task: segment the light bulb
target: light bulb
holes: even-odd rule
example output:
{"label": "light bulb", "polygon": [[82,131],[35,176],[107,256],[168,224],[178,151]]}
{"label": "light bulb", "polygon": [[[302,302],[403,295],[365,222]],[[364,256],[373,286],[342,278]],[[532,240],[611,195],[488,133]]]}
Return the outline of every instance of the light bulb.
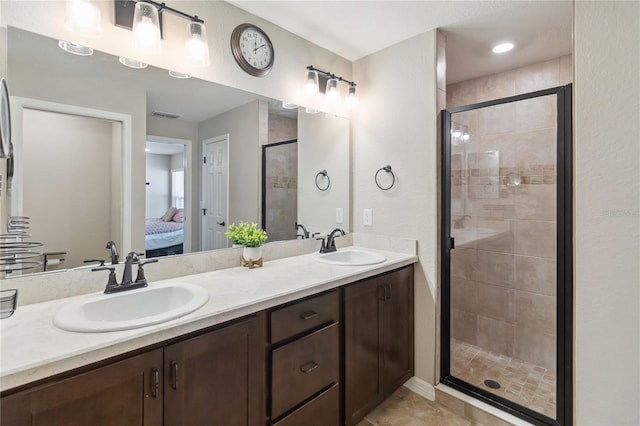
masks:
{"label": "light bulb", "polygon": [[462,140],[467,141],[470,139],[470,134],[466,132],[462,134]]}
{"label": "light bulb", "polygon": [[309,95],[314,95],[318,93],[318,74],[316,71],[308,70],[307,69],[306,74],[305,92]]}
{"label": "light bulb", "polygon": [[135,48],[144,50],[149,53],[159,53],[161,46],[161,36],[160,32],[158,10],[154,5],[143,2],[137,2],[135,6],[133,26],[134,44]]}
{"label": "light bulb", "polygon": [[459,138],[462,134],[461,130],[457,127],[452,130],[452,136],[455,138]]}
{"label": "light bulb", "polygon": [[206,33],[206,28],[203,23],[197,22],[190,22],[187,24],[188,34],[188,38],[186,42],[186,47],[190,60],[195,66],[206,67],[210,65],[210,57],[208,43]]}
{"label": "light bulb", "polygon": [[65,27],[70,31],[87,35],[96,34],[101,32],[101,12],[97,7],[88,0],[67,0],[66,7],[66,14]]}
{"label": "light bulb", "polygon": [[492,52],[498,54],[505,53],[513,49],[515,45],[511,42],[504,42],[502,43],[497,44],[492,48]]}

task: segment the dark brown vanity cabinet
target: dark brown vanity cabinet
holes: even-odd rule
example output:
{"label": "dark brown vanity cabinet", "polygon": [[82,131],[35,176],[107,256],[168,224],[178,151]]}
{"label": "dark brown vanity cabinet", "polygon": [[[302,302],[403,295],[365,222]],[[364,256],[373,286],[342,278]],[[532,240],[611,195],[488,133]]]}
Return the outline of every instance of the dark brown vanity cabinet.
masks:
{"label": "dark brown vanity cabinet", "polygon": [[345,368],[345,424],[349,426],[357,424],[368,413],[413,375],[414,356],[413,331],[414,308],[413,265],[349,285],[344,288]]}
{"label": "dark brown vanity cabinet", "polygon": [[251,426],[264,425],[265,351],[266,333],[264,315],[260,314],[221,328],[70,377],[3,397],[0,423],[4,426],[111,426],[116,425],[137,426],[181,426],[198,425]]}
{"label": "dark brown vanity cabinet", "polygon": [[340,422],[340,322],[340,295],[337,290],[290,304],[270,312],[271,360],[271,393],[270,416],[272,424],[279,426],[338,426]]}

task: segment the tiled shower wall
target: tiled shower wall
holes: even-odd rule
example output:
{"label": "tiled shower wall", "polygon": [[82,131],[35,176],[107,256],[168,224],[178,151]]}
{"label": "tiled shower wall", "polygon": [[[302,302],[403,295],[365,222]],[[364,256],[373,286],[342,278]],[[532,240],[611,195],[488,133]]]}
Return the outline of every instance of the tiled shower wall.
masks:
{"label": "tiled shower wall", "polygon": [[[451,257],[452,337],[493,351],[555,370],[556,319],[556,113],[555,96],[546,96],[523,101],[454,114],[451,121],[467,126],[471,138],[462,146],[452,147],[452,223],[466,215],[464,227],[487,228],[501,231],[497,237],[456,247]],[[501,98],[571,83],[572,71],[571,55],[502,73],[453,84],[447,86],[447,108]],[[506,185],[510,176],[521,176],[522,185]]]}

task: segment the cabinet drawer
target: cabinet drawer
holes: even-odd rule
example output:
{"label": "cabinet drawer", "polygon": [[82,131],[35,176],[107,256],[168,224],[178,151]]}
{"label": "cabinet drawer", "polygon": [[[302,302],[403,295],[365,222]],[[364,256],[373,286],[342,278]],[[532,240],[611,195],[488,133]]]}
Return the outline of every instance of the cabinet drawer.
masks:
{"label": "cabinet drawer", "polygon": [[338,382],[339,372],[339,326],[335,323],[331,325],[279,348],[272,352],[272,412],[270,416],[274,419],[315,393],[332,384]]}
{"label": "cabinet drawer", "polygon": [[280,309],[276,310],[271,313],[271,342],[276,343],[287,338],[327,323],[337,322],[339,318],[339,299],[337,290],[326,294],[308,299]]}
{"label": "cabinet drawer", "polygon": [[338,426],[340,414],[339,405],[339,386],[336,384],[312,400],[302,406],[283,419],[274,424],[274,426],[299,426],[303,425],[326,426]]}

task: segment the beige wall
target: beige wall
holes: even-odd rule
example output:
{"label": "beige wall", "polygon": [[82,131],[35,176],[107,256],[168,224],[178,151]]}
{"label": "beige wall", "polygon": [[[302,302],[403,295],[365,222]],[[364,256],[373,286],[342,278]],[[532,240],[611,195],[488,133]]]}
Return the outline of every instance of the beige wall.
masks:
{"label": "beige wall", "polygon": [[268,143],[272,143],[288,141],[297,139],[297,119],[295,118],[285,117],[273,114],[269,114],[268,121]]}
{"label": "beige wall", "polygon": [[[354,62],[354,77],[360,89],[360,103],[352,118],[353,231],[375,234],[384,234],[418,239],[418,253],[420,261],[415,270],[415,375],[434,385],[435,379],[437,274],[436,270],[437,236],[438,150],[436,116],[436,31],[430,31]],[[396,185],[389,191],[378,190],[373,178],[376,170],[389,163],[396,175]],[[364,227],[362,223],[362,211],[365,207],[373,210],[373,227]]]}
{"label": "beige wall", "polygon": [[228,164],[229,212],[228,223],[251,222],[259,222],[259,189],[261,163],[259,111],[260,101],[254,101],[203,122],[199,124],[199,134],[200,142],[215,137],[229,134]]}
{"label": "beige wall", "polygon": [[112,125],[109,121],[26,109],[24,113],[25,126],[22,156],[24,173],[23,190],[23,212],[31,218],[30,233],[38,237],[33,239],[44,244],[38,252],[66,252],[65,261],[60,267],[65,268],[82,266],[85,259],[104,259],[107,254],[104,247],[107,241],[118,238],[112,232],[111,199],[111,173]]}
{"label": "beige wall", "polygon": [[[320,232],[324,236],[336,228],[343,228],[348,231],[350,227],[349,191],[350,187],[349,165],[349,121],[345,119],[321,114],[307,114],[300,108],[298,115],[298,222],[306,226],[310,233]],[[315,183],[316,175],[322,170],[326,170],[330,181],[329,189],[322,191],[317,188]],[[343,223],[336,223],[336,208],[343,208]],[[323,189],[326,181],[319,178],[318,182]]]}
{"label": "beige wall", "polygon": [[574,97],[575,183],[575,379],[576,425],[640,425],[640,178],[640,153],[638,139],[640,132],[640,2],[618,2],[576,1],[575,6],[575,88]]}
{"label": "beige wall", "polygon": [[269,241],[277,241],[295,239],[297,234],[296,224],[298,220],[297,207],[298,180],[297,178],[298,144],[294,142],[266,147],[264,160],[265,168],[264,172],[265,178],[265,222],[263,226],[268,233]]}

